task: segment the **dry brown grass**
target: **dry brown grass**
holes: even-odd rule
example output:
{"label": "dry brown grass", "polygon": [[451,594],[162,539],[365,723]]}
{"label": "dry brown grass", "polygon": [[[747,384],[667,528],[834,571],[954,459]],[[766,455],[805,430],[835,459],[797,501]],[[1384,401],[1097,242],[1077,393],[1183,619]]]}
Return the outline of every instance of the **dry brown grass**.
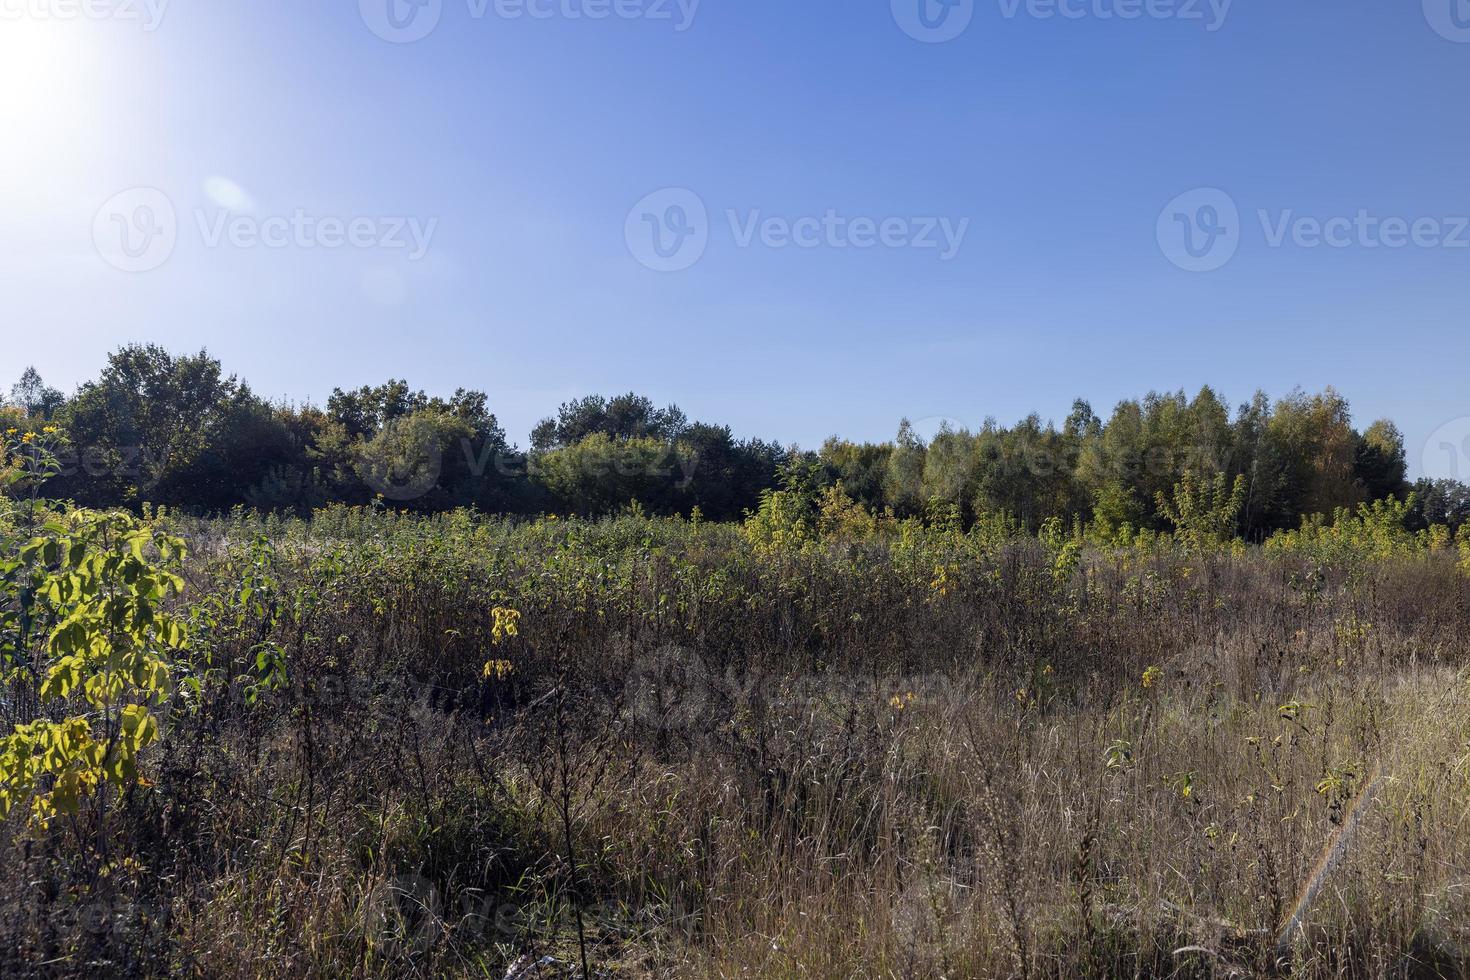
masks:
{"label": "dry brown grass", "polygon": [[[176,717],[152,778],[111,830],[115,850],[137,864],[100,882],[83,877],[66,833],[10,849],[0,875],[10,900],[1,936],[8,972],[237,976],[500,976],[523,953],[577,962],[579,913],[594,968],[610,975],[707,977],[1464,976],[1470,952],[1470,674],[1470,583],[1442,558],[1328,568],[1267,556],[1090,555],[1074,576],[1055,582],[1047,552],[1031,542],[984,550],[936,537],[913,559],[894,544],[825,547],[776,559],[751,554],[733,531],[628,521],[588,529],[575,546],[543,529],[503,529],[351,546],[345,567],[326,575],[321,551],[281,544],[276,569],[283,596],[317,595],[307,612],[266,628],[292,656],[292,684],[250,709],[223,683],[198,715]],[[521,609],[522,637],[495,650],[517,668],[504,686],[481,680],[491,606]],[[194,595],[228,588],[239,562],[223,547],[197,570]],[[212,655],[238,673],[260,623],[215,635]],[[933,587],[935,561],[953,566],[943,594]]]}

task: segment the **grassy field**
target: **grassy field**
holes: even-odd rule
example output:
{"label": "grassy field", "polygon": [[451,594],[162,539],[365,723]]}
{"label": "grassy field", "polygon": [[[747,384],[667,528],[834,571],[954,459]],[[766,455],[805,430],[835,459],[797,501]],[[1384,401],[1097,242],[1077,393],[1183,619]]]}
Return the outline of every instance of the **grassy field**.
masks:
{"label": "grassy field", "polygon": [[[0,881],[0,958],[6,975],[505,976],[515,962],[551,958],[540,974],[660,977],[1464,976],[1470,959],[1470,661],[1470,581],[1445,534],[1411,535],[1368,513],[1253,546],[1159,538],[1103,543],[1053,525],[1029,537],[996,520],[964,531],[944,521],[888,521],[832,501],[809,523],[765,512],[744,526],[647,517],[509,522],[458,512],[431,519],[335,507],[306,522],[240,514],[209,522],[146,514],[137,558],[182,576],[163,602],[187,636],[167,645],[168,682],[134,697],[159,720],[157,742],[138,741],[137,768],[39,821],[19,801],[5,823]],[[48,647],[37,637],[69,613],[64,589],[25,599],[28,577],[65,573],[68,558],[25,541],[82,541],[77,513],[54,512],[43,527],[13,514],[5,521],[7,610],[29,601],[29,634],[12,615],[3,728],[76,711],[77,694],[37,696]],[[169,536],[187,542],[188,557],[167,553]]]}

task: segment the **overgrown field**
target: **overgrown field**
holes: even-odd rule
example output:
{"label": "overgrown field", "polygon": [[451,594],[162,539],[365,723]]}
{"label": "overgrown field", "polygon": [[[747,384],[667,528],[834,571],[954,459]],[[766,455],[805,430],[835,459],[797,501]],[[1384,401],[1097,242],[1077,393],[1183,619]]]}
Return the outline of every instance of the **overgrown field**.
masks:
{"label": "overgrown field", "polygon": [[4,520],[0,787],[8,796],[0,874],[0,971],[6,975],[503,976],[518,957],[554,957],[563,975],[662,977],[1462,976],[1470,959],[1470,580],[1447,533],[1407,534],[1381,508],[1250,548],[1187,535],[1104,542],[1050,524],[1037,539],[1005,523],[880,519],[830,493],[818,514],[793,511],[777,493],[746,526],[646,518],[509,522],[458,512],[433,519],[335,507],[304,521],[107,516],[52,505],[12,505]]}

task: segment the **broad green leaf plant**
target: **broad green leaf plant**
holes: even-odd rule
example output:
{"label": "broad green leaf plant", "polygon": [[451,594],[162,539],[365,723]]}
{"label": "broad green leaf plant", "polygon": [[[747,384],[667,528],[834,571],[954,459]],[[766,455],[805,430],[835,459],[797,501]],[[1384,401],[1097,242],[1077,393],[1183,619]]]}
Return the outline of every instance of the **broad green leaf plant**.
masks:
{"label": "broad green leaf plant", "polygon": [[[127,513],[93,511],[45,502],[32,487],[29,499],[0,501],[6,509],[0,532],[0,682],[9,734],[0,736],[0,819],[25,806],[33,828],[44,829],[58,816],[75,815],[90,806],[101,812],[143,781],[139,769],[140,754],[160,738],[159,713],[171,695],[171,661],[188,646],[185,629],[165,608],[184,588],[185,542]],[[40,480],[56,466],[53,449],[34,437],[22,442],[9,434],[6,455],[14,469]]]}

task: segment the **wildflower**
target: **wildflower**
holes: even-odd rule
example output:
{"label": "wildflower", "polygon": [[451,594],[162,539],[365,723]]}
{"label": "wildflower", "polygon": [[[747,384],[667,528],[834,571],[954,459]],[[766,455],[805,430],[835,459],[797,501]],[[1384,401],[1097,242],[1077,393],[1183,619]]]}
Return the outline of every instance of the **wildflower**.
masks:
{"label": "wildflower", "polygon": [[6,430],[6,436],[14,436],[18,433],[18,429],[14,427],[11,427]]}
{"label": "wildflower", "polygon": [[492,610],[492,643],[497,646],[508,637],[514,637],[519,635],[519,628],[520,612],[516,610],[502,607],[497,607]]}
{"label": "wildflower", "polygon": [[1150,666],[1144,672],[1142,678],[1142,685],[1144,689],[1150,689],[1156,685],[1162,678],[1163,674],[1162,670],[1156,666]]}
{"label": "wildflower", "polygon": [[502,680],[514,672],[514,665],[508,660],[491,660],[486,663],[483,670],[483,676],[488,679]]}
{"label": "wildflower", "polygon": [[943,596],[947,595],[950,590],[950,586],[949,571],[946,565],[938,565],[935,569],[935,575],[930,584],[931,589],[939,595]]}
{"label": "wildflower", "polygon": [[22,437],[22,444],[29,444],[33,443],[35,436],[35,432],[27,432]]}
{"label": "wildflower", "polygon": [[59,431],[57,426],[47,426],[43,427],[43,433],[47,435],[54,435]]}

